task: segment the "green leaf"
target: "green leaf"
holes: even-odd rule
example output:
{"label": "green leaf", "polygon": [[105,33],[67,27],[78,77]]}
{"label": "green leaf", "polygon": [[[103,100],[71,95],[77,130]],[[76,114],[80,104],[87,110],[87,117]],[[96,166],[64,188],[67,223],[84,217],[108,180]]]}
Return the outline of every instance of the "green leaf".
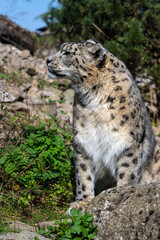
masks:
{"label": "green leaf", "polygon": [[41,228],[38,232],[40,233],[38,234],[44,235],[46,232],[46,230],[42,229]]}
{"label": "green leaf", "polygon": [[88,214],[86,218],[86,221],[93,221],[93,216],[90,214]]}
{"label": "green leaf", "polygon": [[80,234],[82,231],[82,227],[78,225],[75,225],[70,228],[70,229],[72,233],[75,233]]}
{"label": "green leaf", "polygon": [[78,209],[79,210],[75,209],[71,209],[71,216],[82,216],[82,211]]}
{"label": "green leaf", "polygon": [[95,234],[89,234],[88,237],[90,239],[94,239],[95,238]]}
{"label": "green leaf", "polygon": [[65,231],[65,236],[69,238],[73,237],[72,236],[71,233],[71,229]]}

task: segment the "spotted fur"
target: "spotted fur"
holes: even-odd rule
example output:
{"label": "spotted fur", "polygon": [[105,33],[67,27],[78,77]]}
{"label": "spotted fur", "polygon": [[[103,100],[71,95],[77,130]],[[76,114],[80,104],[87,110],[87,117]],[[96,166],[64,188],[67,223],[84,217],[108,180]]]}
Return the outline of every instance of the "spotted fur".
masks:
{"label": "spotted fur", "polygon": [[77,202],[72,204],[71,207],[84,208],[89,201],[98,193],[110,186],[119,185],[132,185],[140,183],[148,183],[152,181],[158,181],[160,178],[160,146],[157,144],[152,130],[150,121],[139,90],[132,76],[124,64],[94,40],[88,40],[84,42],[64,43],[58,52],[47,58],[48,70],[48,76],[52,78],[66,77],[72,81],[72,86],[75,91],[75,97],[73,111],[74,156],[75,160],[77,193],[76,198]]}

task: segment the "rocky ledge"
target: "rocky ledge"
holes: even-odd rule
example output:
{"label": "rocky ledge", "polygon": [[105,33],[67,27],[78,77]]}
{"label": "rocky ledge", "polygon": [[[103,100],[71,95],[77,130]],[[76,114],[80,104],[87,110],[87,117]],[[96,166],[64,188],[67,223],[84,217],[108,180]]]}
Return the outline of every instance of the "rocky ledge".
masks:
{"label": "rocky ledge", "polygon": [[87,210],[88,213],[92,213],[94,217],[94,223],[98,228],[98,235],[95,240],[105,240],[103,239],[112,240],[153,240],[160,239],[160,185],[156,184],[150,184],[148,185],[140,185],[124,187],[119,187],[113,188],[103,192],[93,199]]}

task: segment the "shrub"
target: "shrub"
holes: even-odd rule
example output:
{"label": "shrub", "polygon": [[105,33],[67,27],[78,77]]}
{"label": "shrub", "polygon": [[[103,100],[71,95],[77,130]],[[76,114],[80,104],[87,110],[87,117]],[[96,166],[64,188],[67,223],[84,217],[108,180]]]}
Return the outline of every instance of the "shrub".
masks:
{"label": "shrub", "polygon": [[57,225],[55,226],[51,226],[47,227],[47,231],[45,230],[40,230],[39,233],[51,238],[51,239],[64,240],[70,240],[68,239],[77,240],[85,240],[94,239],[97,234],[98,230],[97,229],[93,224],[93,216],[90,214],[85,213],[84,216],[81,211],[81,210],[72,209],[71,212],[71,214],[70,221],[69,221],[66,219],[56,221],[54,225]]}
{"label": "shrub", "polygon": [[1,157],[0,158],[0,181],[1,191],[6,190],[11,190],[20,192],[19,202],[18,203],[24,207],[27,207],[33,200],[36,202],[37,195],[42,194],[45,198],[45,194],[49,195],[49,199],[54,203],[52,204],[63,206],[65,203],[70,202],[73,197],[72,181],[73,171],[72,161],[73,153],[71,145],[71,141],[72,137],[71,134],[63,131],[55,125],[52,127],[49,121],[49,124],[42,123],[37,126],[29,125],[20,126],[23,128],[23,137],[19,139],[14,139],[12,144],[3,149],[0,150]]}

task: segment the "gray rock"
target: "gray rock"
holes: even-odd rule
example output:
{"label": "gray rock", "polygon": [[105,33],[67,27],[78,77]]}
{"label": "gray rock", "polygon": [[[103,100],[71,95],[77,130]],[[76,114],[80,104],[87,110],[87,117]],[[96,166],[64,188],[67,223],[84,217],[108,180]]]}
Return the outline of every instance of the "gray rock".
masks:
{"label": "gray rock", "polygon": [[45,119],[50,119],[50,116],[49,115],[42,112],[40,112],[40,111],[35,109],[35,105],[31,106],[33,107],[29,106],[30,110],[30,116],[36,117],[34,116],[36,116],[43,121],[47,120]]}
{"label": "gray rock", "polygon": [[9,94],[14,96],[16,99],[17,101],[20,97],[23,98],[23,94],[18,87],[14,86],[8,86],[8,88],[7,89]]}
{"label": "gray rock", "polygon": [[42,104],[42,100],[40,99],[39,98],[37,94],[35,92],[35,98],[34,95],[27,97],[29,98],[24,100],[25,104],[29,105]]}
{"label": "gray rock", "polygon": [[26,83],[20,86],[20,90],[23,92],[28,91],[31,87],[32,86],[31,83]]}
{"label": "gray rock", "polygon": [[59,122],[61,127],[64,127],[66,123],[71,125],[73,120],[73,107],[70,103],[67,102],[63,103],[57,103],[57,120],[61,121]]}
{"label": "gray rock", "polygon": [[69,89],[67,90],[63,93],[64,95],[65,100],[71,104],[73,104],[74,98],[74,90],[73,89]]}
{"label": "gray rock", "polygon": [[31,57],[30,52],[29,50],[23,50],[21,53],[21,58],[24,59],[28,58],[30,55]]}
{"label": "gray rock", "polygon": [[53,224],[57,221],[55,220],[51,221],[49,221],[41,222],[37,223],[38,227],[40,228],[44,228],[45,229],[49,226],[53,226]]}
{"label": "gray rock", "polygon": [[87,212],[93,214],[94,218],[94,223],[99,229],[98,236],[94,239],[99,240],[105,240],[103,239],[112,240],[153,240],[160,239],[160,185],[156,184],[150,184],[148,185],[140,185],[124,187],[119,187],[113,188],[103,192],[93,199],[87,209]]}
{"label": "gray rock", "polygon": [[141,77],[136,77],[136,79],[135,79],[139,87],[140,86],[145,86],[151,82],[152,78],[153,77],[145,77],[147,78]]}
{"label": "gray rock", "polygon": [[9,229],[10,229],[14,231],[19,231],[30,230],[28,231],[35,232],[36,230],[36,228],[29,225],[25,223],[18,221],[12,221],[8,222],[9,226],[8,224]]}
{"label": "gray rock", "polygon": [[35,236],[36,237],[40,240],[51,240],[48,238],[46,238],[42,236],[41,235],[34,232],[31,232],[27,230],[23,231],[19,232],[21,233],[9,233],[2,235],[0,235],[0,240],[35,240]]}
{"label": "gray rock", "polygon": [[5,102],[7,103],[14,102],[20,98],[20,95],[22,99],[23,98],[22,96],[23,94],[18,87],[9,85],[9,84],[6,80],[2,80],[0,83],[0,102]]}
{"label": "gray rock", "polygon": [[0,91],[4,91],[6,83],[6,79],[4,79],[0,81]]}
{"label": "gray rock", "polygon": [[36,69],[31,67],[26,70],[27,74],[31,75],[29,76],[33,76],[37,75]]}
{"label": "gray rock", "polygon": [[50,100],[53,101],[57,100],[61,98],[63,92],[61,90],[51,87],[45,87],[43,91],[39,91],[39,94],[40,92],[42,98],[45,97],[49,97]]}
{"label": "gray rock", "polygon": [[0,102],[7,102],[5,103],[15,102],[16,101],[16,97],[12,95],[7,92],[0,92]]}
{"label": "gray rock", "polygon": [[12,111],[13,112],[15,111],[18,112],[16,111],[21,112],[29,112],[28,106],[24,103],[22,102],[14,102],[16,103],[11,103],[6,105],[8,110],[8,111]]}
{"label": "gray rock", "polygon": [[27,100],[25,100],[26,104],[38,104],[42,103],[41,96],[39,92],[38,86],[38,82],[37,80],[33,80],[32,85],[28,92],[26,96],[27,98]]}
{"label": "gray rock", "polygon": [[5,43],[10,43],[20,49],[28,49],[33,55],[33,53],[35,50],[35,48],[37,41],[33,32],[32,33],[25,29],[21,27],[17,24],[8,19],[6,16],[2,15],[0,15],[0,31],[1,41]]}

